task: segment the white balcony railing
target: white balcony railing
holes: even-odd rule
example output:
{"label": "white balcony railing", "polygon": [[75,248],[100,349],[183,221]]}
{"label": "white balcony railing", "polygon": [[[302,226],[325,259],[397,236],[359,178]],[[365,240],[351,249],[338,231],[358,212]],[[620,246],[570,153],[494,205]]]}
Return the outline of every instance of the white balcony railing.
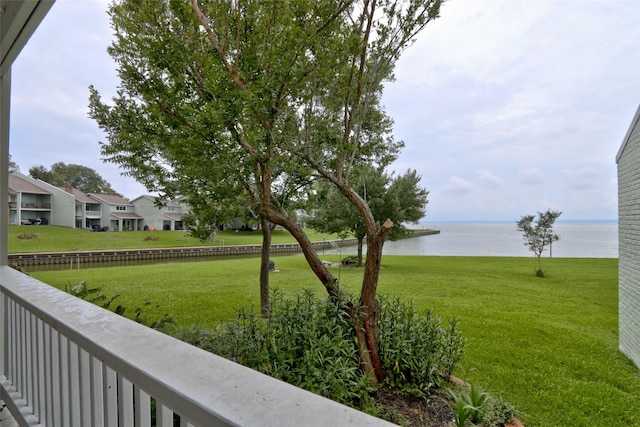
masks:
{"label": "white balcony railing", "polygon": [[21,426],[85,427],[114,426],[123,427],[174,426],[174,422],[182,426],[382,426],[388,423],[264,375],[189,345],[69,295],[6,266],[0,266],[0,370],[0,397]]}

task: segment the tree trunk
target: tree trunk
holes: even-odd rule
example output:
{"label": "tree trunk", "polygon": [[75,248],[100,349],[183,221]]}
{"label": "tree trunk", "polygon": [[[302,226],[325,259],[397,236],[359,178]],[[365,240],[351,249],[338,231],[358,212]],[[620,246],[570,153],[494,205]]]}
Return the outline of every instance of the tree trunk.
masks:
{"label": "tree trunk", "polygon": [[270,315],[269,277],[270,271],[269,267],[271,242],[271,229],[268,220],[263,216],[260,217],[263,240],[262,239],[260,274],[260,300],[261,314],[263,318],[269,318]]}
{"label": "tree trunk", "polygon": [[297,222],[284,214],[281,214],[273,210],[263,212],[268,220],[283,227],[292,234],[298,243],[305,258],[310,267],[316,276],[325,287],[330,297],[336,301],[339,301],[340,295],[339,286],[336,278],[332,275],[327,266],[323,263],[308,237],[304,231]]}
{"label": "tree trunk", "polygon": [[357,267],[361,267],[363,264],[363,245],[364,237],[357,236],[357,241],[358,239],[357,248]]}
{"label": "tree trunk", "polygon": [[376,298],[377,288],[382,258],[383,246],[387,235],[393,225],[392,220],[387,220],[375,233],[367,236],[367,254],[359,304],[352,314],[360,355],[362,368],[371,376],[371,382],[374,386],[385,380],[385,375],[379,358],[378,345],[380,331],[379,327],[381,314],[381,304]]}

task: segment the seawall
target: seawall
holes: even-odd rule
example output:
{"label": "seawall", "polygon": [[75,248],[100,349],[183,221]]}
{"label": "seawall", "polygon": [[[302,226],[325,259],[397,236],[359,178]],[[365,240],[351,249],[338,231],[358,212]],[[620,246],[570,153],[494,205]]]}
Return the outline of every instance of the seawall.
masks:
{"label": "seawall", "polygon": [[[191,258],[199,257],[204,258],[220,259],[260,255],[261,249],[261,244],[253,245],[180,247],[164,248],[128,249],[54,252],[26,253],[8,254],[8,264],[22,267],[40,265],[60,264],[72,266],[90,263],[107,263],[133,261]],[[313,242],[312,246],[317,250],[329,250],[347,246],[357,245],[357,239],[343,239],[318,242]],[[301,252],[300,245],[296,243],[276,244],[271,246],[271,254],[288,254]],[[440,233],[436,230],[426,230],[413,232],[410,237],[415,237]]]}

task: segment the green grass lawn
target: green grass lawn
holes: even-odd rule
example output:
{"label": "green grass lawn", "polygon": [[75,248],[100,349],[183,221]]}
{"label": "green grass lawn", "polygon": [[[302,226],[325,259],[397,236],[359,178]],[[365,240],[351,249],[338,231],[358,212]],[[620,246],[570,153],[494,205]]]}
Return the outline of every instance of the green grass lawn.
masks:
{"label": "green grass lawn", "polygon": [[[471,257],[403,257],[385,256],[378,292],[413,300],[420,308],[430,308],[445,319],[453,316],[459,319],[462,332],[468,340],[465,358],[457,375],[479,383],[516,406],[526,426],[640,426],[640,371],[618,351],[617,310],[617,259],[544,259],[547,277],[535,277],[535,258]],[[183,325],[194,323],[208,327],[230,318],[238,306],[259,305],[258,280],[259,258],[175,264],[33,273],[34,277],[61,288],[86,280],[90,287],[102,287],[106,295],[120,294],[118,301],[132,311],[147,301],[161,305],[156,314],[170,313]],[[279,272],[271,274],[271,286],[286,292],[314,289],[322,297],[324,292],[301,256],[273,257]],[[334,273],[351,292],[356,293],[361,279],[361,269],[335,269]],[[336,261],[336,256],[327,255],[326,259]]]}
{"label": "green grass lawn", "polygon": [[[262,240],[262,235],[260,231],[248,232],[218,231],[216,242],[202,242],[191,236],[185,231],[138,231],[116,232],[92,232],[85,230],[54,226],[25,226],[9,225],[8,230],[8,245],[9,253],[20,253],[74,251],[112,249],[132,249],[178,247],[260,244]],[[295,243],[295,239],[287,231],[274,231],[272,237],[272,244]],[[312,230],[307,230],[310,240],[315,241],[337,239],[336,236],[319,233]]]}

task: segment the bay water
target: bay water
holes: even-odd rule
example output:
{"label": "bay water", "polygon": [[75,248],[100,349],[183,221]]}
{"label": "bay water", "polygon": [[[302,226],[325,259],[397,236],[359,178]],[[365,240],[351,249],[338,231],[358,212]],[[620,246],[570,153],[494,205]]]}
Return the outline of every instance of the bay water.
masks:
{"label": "bay water", "polygon": [[[532,256],[533,254],[524,243],[522,233],[518,231],[515,222],[460,222],[422,223],[414,228],[440,230],[438,234],[385,242],[384,254],[389,255],[479,256]],[[618,258],[618,226],[616,221],[597,221],[591,222],[567,221],[554,224],[554,232],[560,236],[560,240],[552,244],[550,249],[545,249],[543,256],[547,257],[578,258]],[[340,250],[343,255],[356,254],[356,247],[347,247]]]}

